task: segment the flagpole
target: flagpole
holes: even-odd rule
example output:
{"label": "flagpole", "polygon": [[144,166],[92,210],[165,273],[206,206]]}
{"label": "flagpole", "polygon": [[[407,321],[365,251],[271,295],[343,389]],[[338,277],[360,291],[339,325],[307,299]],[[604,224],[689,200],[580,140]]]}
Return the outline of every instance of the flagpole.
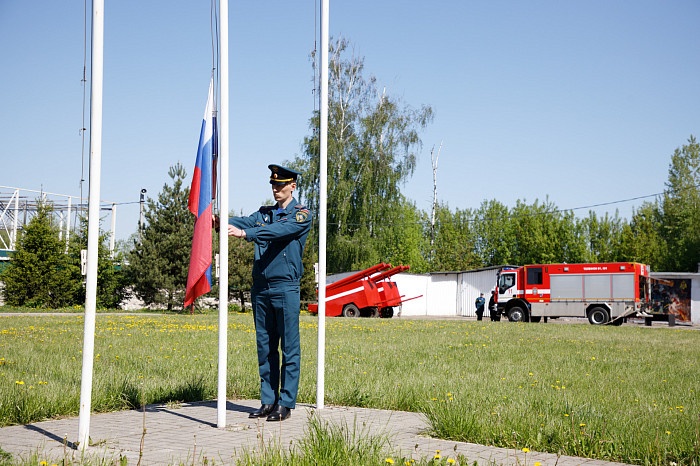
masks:
{"label": "flagpole", "polygon": [[[220,179],[221,193],[219,202],[220,208],[220,230],[219,243],[220,247],[219,256],[220,260],[219,283],[219,343],[218,347],[219,355],[217,402],[217,427],[222,428],[226,427],[226,407],[227,343],[228,293],[228,236],[227,232],[229,204],[229,69],[228,26],[228,0],[220,0],[220,73],[221,79],[220,86],[220,145],[221,174]],[[244,303],[240,303],[243,308]]]}
{"label": "flagpole", "polygon": [[321,0],[321,49],[320,78],[321,82],[320,123],[320,189],[319,212],[319,284],[318,297],[319,301],[318,312],[317,376],[317,409],[324,409],[325,379],[325,324],[326,294],[326,267],[327,191],[327,143],[328,121],[328,75],[329,25],[329,0]]}
{"label": "flagpole", "polygon": [[89,438],[95,331],[97,278],[99,234],[100,182],[101,162],[102,122],[103,76],[104,20],[104,0],[93,0],[91,70],[91,106],[90,139],[89,200],[88,217],[88,247],[84,331],[78,439],[80,449],[84,451],[88,448]]}

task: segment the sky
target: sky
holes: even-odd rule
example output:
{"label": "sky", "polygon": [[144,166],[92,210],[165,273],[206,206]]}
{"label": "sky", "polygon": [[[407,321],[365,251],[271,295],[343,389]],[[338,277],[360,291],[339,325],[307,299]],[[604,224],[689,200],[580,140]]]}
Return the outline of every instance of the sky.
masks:
{"label": "sky", "polygon": [[[430,104],[436,118],[420,135],[423,143],[415,173],[403,187],[404,195],[429,212],[434,191],[430,151],[441,146],[437,175],[438,199],[453,209],[477,208],[483,200],[495,199],[512,207],[518,199],[528,202],[547,199],[564,210],[651,195],[663,191],[672,153],[700,131],[700,4],[697,0],[459,1],[330,0],[330,35],[351,40],[355,54],[365,58],[365,72],[375,76],[388,93],[413,108]],[[181,162],[191,178],[212,67],[211,5],[210,1],[106,0],[101,199],[118,203],[116,237],[122,241],[137,230],[139,193],[143,189],[154,198],[169,180],[168,167]],[[85,55],[85,1],[0,0],[0,185],[79,196],[81,175],[89,179],[89,146],[80,133],[83,123],[83,70]],[[248,214],[271,199],[268,164],[292,160],[300,151],[314,107],[311,52],[318,43],[318,0],[229,2],[230,96],[230,209]],[[647,198],[595,208],[598,216],[607,212],[628,218]],[[110,229],[108,215],[102,228]]]}

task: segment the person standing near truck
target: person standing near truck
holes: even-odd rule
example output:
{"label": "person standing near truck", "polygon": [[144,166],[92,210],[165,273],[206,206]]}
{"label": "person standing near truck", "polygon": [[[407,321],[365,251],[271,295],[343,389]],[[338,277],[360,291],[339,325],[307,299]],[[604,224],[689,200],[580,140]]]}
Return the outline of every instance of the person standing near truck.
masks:
{"label": "person standing near truck", "polygon": [[[262,207],[256,212],[247,217],[229,217],[228,234],[255,243],[255,253],[251,294],[256,334],[258,362],[261,385],[261,407],[248,416],[252,418],[266,417],[268,421],[282,421],[288,418],[295,407],[298,390],[301,354],[299,332],[300,294],[300,281],[303,274],[302,257],[305,244],[311,227],[312,215],[308,208],[298,203],[293,194],[299,172],[274,164],[270,164],[270,182],[276,205]],[[282,362],[280,369],[279,350],[281,346]]]}
{"label": "person standing near truck", "polygon": [[495,290],[493,290],[492,289],[490,298],[488,304],[488,308],[490,315],[491,322],[492,321],[500,321],[500,317],[497,312],[496,310],[495,297]]}
{"label": "person standing near truck", "polygon": [[485,300],[484,295],[482,292],[475,302],[477,319],[476,320],[481,321],[483,316],[484,310]]}

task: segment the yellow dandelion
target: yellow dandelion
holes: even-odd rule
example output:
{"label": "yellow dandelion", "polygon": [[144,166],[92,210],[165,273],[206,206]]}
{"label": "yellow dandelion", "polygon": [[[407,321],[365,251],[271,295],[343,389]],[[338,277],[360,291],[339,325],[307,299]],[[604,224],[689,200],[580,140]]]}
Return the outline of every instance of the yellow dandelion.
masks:
{"label": "yellow dandelion", "polygon": [[666,433],[667,434],[669,434],[670,436],[671,432],[667,430]]}
{"label": "yellow dandelion", "polygon": [[438,454],[436,454],[435,456],[434,454],[434,459],[438,460],[442,458],[442,456]]}
{"label": "yellow dandelion", "polygon": [[387,458],[386,457],[385,462],[389,464],[394,464],[394,460],[391,458]]}
{"label": "yellow dandelion", "polygon": [[47,461],[43,460],[45,461],[42,461],[38,464],[42,466],[46,466],[48,465]]}
{"label": "yellow dandelion", "polygon": [[447,460],[447,463],[450,464],[456,464],[456,460],[455,460],[451,458]]}
{"label": "yellow dandelion", "polygon": [[20,385],[24,385],[24,381],[15,381],[16,384]]}
{"label": "yellow dandelion", "polygon": [[580,427],[583,427],[587,424],[582,423],[578,425],[580,425]]}
{"label": "yellow dandelion", "polygon": [[523,448],[522,451],[526,453],[530,451],[528,448]]}
{"label": "yellow dandelion", "polygon": [[534,466],[541,466],[542,463],[538,462],[536,462],[535,461]]}

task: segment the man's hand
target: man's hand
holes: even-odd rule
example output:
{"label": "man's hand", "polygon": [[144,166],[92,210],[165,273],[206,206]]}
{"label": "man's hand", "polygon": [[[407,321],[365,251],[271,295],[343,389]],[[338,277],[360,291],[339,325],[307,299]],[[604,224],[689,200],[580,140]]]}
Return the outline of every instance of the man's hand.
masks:
{"label": "man's hand", "polygon": [[218,216],[214,215],[213,214],[212,221],[212,228],[219,232],[220,228],[220,220]]}
{"label": "man's hand", "polygon": [[238,228],[232,225],[228,225],[228,234],[229,236],[233,236],[239,238],[246,238],[246,234],[244,230]]}

